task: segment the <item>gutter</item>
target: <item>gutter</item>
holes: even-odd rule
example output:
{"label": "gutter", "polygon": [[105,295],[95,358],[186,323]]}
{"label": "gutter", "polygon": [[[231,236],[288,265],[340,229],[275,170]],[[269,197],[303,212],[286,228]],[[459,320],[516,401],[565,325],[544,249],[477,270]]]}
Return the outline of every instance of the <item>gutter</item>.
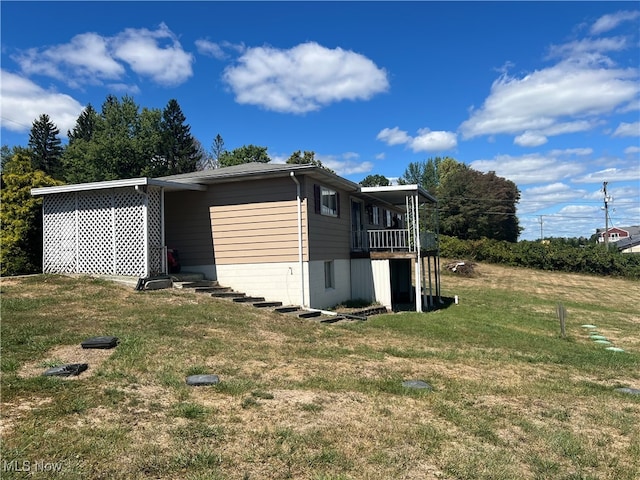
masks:
{"label": "gutter", "polygon": [[291,179],[296,183],[297,193],[297,209],[298,243],[298,260],[300,272],[300,285],[301,305],[304,309],[305,303],[305,286],[304,288],[305,280],[304,275],[303,254],[302,231],[302,222],[301,199],[301,186],[293,171],[290,172]]}

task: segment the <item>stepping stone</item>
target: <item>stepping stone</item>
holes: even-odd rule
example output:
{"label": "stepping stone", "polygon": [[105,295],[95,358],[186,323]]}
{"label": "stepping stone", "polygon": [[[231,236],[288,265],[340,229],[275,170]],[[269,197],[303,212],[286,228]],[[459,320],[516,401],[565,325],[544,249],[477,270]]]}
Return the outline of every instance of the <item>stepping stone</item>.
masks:
{"label": "stepping stone", "polygon": [[628,388],[624,387],[626,388],[617,388],[614,390],[621,393],[625,393],[635,395],[640,395],[640,389]]}
{"label": "stepping stone", "polygon": [[63,377],[76,376],[88,369],[88,364],[83,363],[81,364],[66,364],[55,367],[50,368],[43,373],[44,376],[59,376]]}
{"label": "stepping stone", "polygon": [[589,337],[593,340],[606,340],[608,339],[604,336],[600,335],[592,335]]}
{"label": "stepping stone", "polygon": [[615,347],[606,347],[606,351],[607,350],[615,352],[623,352],[625,351],[621,348]]}
{"label": "stepping stone", "polygon": [[113,348],[118,345],[119,339],[114,336],[99,336],[97,337],[92,337],[85,340],[81,343],[82,349],[108,349]]}
{"label": "stepping stone", "polygon": [[596,343],[601,344],[611,345],[611,342],[607,340],[604,340],[598,339],[593,341]]}
{"label": "stepping stone", "polygon": [[418,389],[426,389],[431,390],[433,389],[430,385],[423,381],[419,380],[409,380],[402,383],[403,387],[407,388]]}
{"label": "stepping stone", "polygon": [[586,324],[582,325],[582,327],[587,329],[591,329],[598,328],[595,325],[589,324]]}
{"label": "stepping stone", "polygon": [[191,375],[186,378],[186,382],[188,385],[195,386],[214,385],[219,383],[219,379],[218,375],[210,374],[200,374],[198,375]]}

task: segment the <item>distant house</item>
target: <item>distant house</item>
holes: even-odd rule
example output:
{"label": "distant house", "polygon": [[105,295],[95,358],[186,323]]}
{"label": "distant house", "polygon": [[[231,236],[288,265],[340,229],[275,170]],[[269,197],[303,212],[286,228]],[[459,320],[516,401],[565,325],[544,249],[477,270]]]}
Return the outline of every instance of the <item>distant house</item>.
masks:
{"label": "distant house", "polygon": [[434,303],[440,295],[439,265],[437,232],[427,232],[420,224],[420,210],[428,209],[437,214],[437,200],[419,186],[363,187],[317,166],[250,163],[236,166],[159,178],[140,178],[32,189],[32,195],[44,196],[43,211],[44,238],[43,267],[44,273],[82,273],[147,277],[167,273],[167,248],[178,250],[182,271],[199,272],[225,286],[269,300],[322,309],[353,299],[376,301],[390,309],[409,302],[418,311]]}
{"label": "distant house", "polygon": [[[632,236],[640,236],[640,226],[632,226],[628,227],[612,227],[607,230],[608,234],[608,242],[617,242],[624,239],[628,238]],[[597,229],[596,233],[598,237],[598,243],[604,243],[605,239],[605,229]]]}

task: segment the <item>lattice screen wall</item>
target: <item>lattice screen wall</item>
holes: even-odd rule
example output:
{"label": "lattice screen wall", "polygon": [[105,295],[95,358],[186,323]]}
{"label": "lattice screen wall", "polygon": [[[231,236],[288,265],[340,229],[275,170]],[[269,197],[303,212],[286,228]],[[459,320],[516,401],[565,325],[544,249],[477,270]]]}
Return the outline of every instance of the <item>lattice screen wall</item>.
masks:
{"label": "lattice screen wall", "polygon": [[43,269],[45,273],[76,273],[142,276],[146,274],[148,260],[150,275],[163,272],[162,219],[162,194],[159,188],[148,187],[147,196],[137,193],[133,187],[123,188],[47,195],[44,200],[43,215],[44,232]]}

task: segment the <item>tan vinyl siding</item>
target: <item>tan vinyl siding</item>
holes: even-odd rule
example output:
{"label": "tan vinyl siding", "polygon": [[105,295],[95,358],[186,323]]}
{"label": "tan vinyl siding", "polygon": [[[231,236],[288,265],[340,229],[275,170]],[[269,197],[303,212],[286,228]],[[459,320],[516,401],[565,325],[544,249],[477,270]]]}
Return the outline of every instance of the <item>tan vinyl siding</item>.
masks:
{"label": "tan vinyl siding", "polygon": [[350,243],[351,227],[350,196],[348,192],[337,190],[332,187],[326,186],[338,192],[340,199],[340,217],[334,217],[315,213],[313,184],[315,183],[309,180],[306,185],[306,194],[309,204],[309,213],[308,226],[310,234],[309,245],[311,253],[310,258],[311,261],[319,260],[346,259],[350,258]]}
{"label": "tan vinyl siding", "polygon": [[[215,187],[214,203],[210,208],[210,221],[215,249],[215,264],[220,265],[269,263],[278,262],[296,262],[298,258],[298,223],[296,193],[296,184],[289,178],[266,181],[247,182],[246,188],[239,188],[238,184],[226,184]],[[303,244],[306,248],[306,201],[302,201]],[[303,252],[305,261],[308,256],[304,248]]]}

